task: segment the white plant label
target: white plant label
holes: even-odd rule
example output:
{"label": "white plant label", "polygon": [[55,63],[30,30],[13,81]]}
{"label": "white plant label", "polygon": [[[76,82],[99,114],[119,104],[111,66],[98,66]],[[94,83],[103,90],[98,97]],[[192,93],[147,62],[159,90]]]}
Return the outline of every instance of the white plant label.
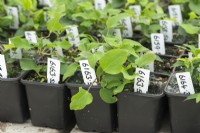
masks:
{"label": "white plant label", "polygon": [[12,51],[14,50],[10,49],[10,57],[16,59],[21,59],[22,57],[22,50],[19,48],[17,48],[16,51]]}
{"label": "white plant label", "polygon": [[6,66],[5,59],[4,55],[1,55],[0,53],[0,78],[7,78],[7,70]]}
{"label": "white plant label", "polygon": [[68,35],[69,33],[68,40],[74,47],[78,47],[80,44],[80,40],[77,26],[71,26],[67,28],[66,31]]}
{"label": "white plant label", "polygon": [[132,27],[131,18],[129,17],[122,19],[120,23],[121,23],[122,26],[124,26],[123,35],[123,37],[132,37],[133,35],[133,31]]}
{"label": "white plant label", "polygon": [[[22,50],[19,48],[17,48],[16,51],[13,51],[13,49],[10,49],[10,57],[16,59],[21,59],[22,57]],[[9,38],[9,44],[11,44],[11,40]]]}
{"label": "white plant label", "polygon": [[14,17],[13,18],[13,20],[10,26],[11,29],[18,29],[19,27],[19,18],[18,11],[17,7],[12,7],[8,6],[6,9],[7,11],[7,15]]}
{"label": "white plant label", "polygon": [[180,5],[172,5],[168,6],[168,7],[170,18],[175,18],[177,23],[178,23],[178,25],[182,24],[183,21],[182,16]]}
{"label": "white plant label", "polygon": [[84,82],[87,86],[88,85],[94,84],[92,85],[97,85],[97,80],[96,75],[94,69],[90,67],[88,60],[83,60],[79,61],[81,69],[82,74],[83,76]]}
{"label": "white plant label", "polygon": [[181,73],[176,73],[176,76],[179,88],[181,94],[195,94],[195,93],[194,89],[193,84],[190,73],[188,72],[183,72]]}
{"label": "white plant label", "polygon": [[104,49],[103,46],[100,46],[97,48],[92,49],[93,54],[94,53],[98,51],[99,52],[104,53]]}
{"label": "white plant label", "polygon": [[120,29],[115,29],[112,31],[112,35],[119,38],[120,40],[120,42],[122,42],[122,38],[121,31]]}
{"label": "white plant label", "polygon": [[150,70],[140,68],[136,68],[136,73],[140,74],[139,75],[138,77],[137,75],[134,81],[134,92],[145,93],[147,93],[148,89],[149,81],[150,74]]}
{"label": "white plant label", "polygon": [[165,42],[172,42],[173,36],[173,22],[170,20],[160,20],[161,32],[162,34],[163,32]]}
{"label": "white plant label", "polygon": [[50,0],[39,0],[39,5],[45,6],[45,5],[50,7],[54,6],[53,5]]}
{"label": "white plant label", "polygon": [[35,31],[25,31],[25,36],[29,43],[31,43],[36,44],[37,42],[37,36]]}
{"label": "white plant label", "polygon": [[64,55],[61,47],[57,47],[56,50],[57,54],[60,56],[64,57]]}
{"label": "white plant label", "polygon": [[106,7],[106,1],[104,0],[95,0],[95,9],[101,11]]}
{"label": "white plant label", "polygon": [[190,60],[191,59],[193,58],[193,54],[190,52],[188,52],[188,56]]}
{"label": "white plant label", "polygon": [[148,69],[152,72],[154,72],[154,62],[152,63],[147,65]]}
{"label": "white plant label", "polygon": [[46,11],[44,11],[44,21],[46,22],[50,19],[48,15],[48,12]]}
{"label": "white plant label", "polygon": [[60,61],[56,59],[48,58],[47,61],[48,59],[47,66],[47,75],[48,83],[57,84],[59,83],[60,79]]}
{"label": "white plant label", "polygon": [[[137,20],[139,19],[141,12],[141,6],[139,5],[131,5],[133,6],[129,6],[129,9],[133,10],[135,16]],[[134,22],[134,19],[133,20]]]}
{"label": "white plant label", "polygon": [[163,54],[164,56],[165,52],[165,46],[164,37],[162,33],[155,33],[151,34],[151,41],[152,47],[152,51],[157,54]]}

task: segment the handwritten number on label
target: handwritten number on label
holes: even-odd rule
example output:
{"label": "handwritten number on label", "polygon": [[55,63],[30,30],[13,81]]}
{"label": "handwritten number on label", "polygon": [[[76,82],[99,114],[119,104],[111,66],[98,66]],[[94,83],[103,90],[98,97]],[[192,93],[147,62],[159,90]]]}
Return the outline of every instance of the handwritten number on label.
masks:
{"label": "handwritten number on label", "polygon": [[177,73],[176,76],[180,92],[180,93],[185,94],[194,94],[195,93],[192,81],[191,76],[189,72],[183,72],[181,73]]}
{"label": "handwritten number on label", "polygon": [[135,78],[134,83],[134,91],[137,92],[142,93],[146,93],[148,91],[148,87],[149,81],[150,70],[148,70],[140,68],[136,68],[136,73],[140,74]]}
{"label": "handwritten number on label", "polygon": [[81,67],[81,71],[83,76],[84,81],[86,85],[92,85],[90,84],[97,85],[96,80],[96,75],[94,69],[90,67],[89,62],[88,64],[88,60],[83,60],[79,61]]}
{"label": "handwritten number on label", "polygon": [[57,84],[59,82],[60,78],[60,61],[55,59],[49,58],[48,59],[48,66],[47,75],[48,83],[56,84],[55,83]]}

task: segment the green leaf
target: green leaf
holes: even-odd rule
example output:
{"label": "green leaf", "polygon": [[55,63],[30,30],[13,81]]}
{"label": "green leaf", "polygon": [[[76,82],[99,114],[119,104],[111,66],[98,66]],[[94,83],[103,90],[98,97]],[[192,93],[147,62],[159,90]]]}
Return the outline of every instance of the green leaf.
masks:
{"label": "green leaf", "polygon": [[91,67],[95,69],[95,67],[98,60],[99,62],[99,60],[103,55],[103,53],[99,52],[95,52],[97,53],[94,53],[90,56],[88,57],[88,61]]}
{"label": "green leaf", "polygon": [[14,44],[7,44],[3,45],[3,46],[5,50],[5,51],[9,50],[16,47],[15,46]]}
{"label": "green leaf", "polygon": [[148,4],[148,0],[141,0],[139,1],[142,6],[146,6]]}
{"label": "green leaf", "polygon": [[67,42],[69,41],[63,40],[59,43],[58,42],[58,46],[59,46],[63,49],[67,50],[71,47],[72,47],[71,43]]}
{"label": "green leaf", "polygon": [[105,41],[105,42],[114,47],[119,47],[121,45],[118,38],[114,37],[109,37],[103,36],[103,37]]}
{"label": "green leaf", "polygon": [[0,17],[0,26],[2,27],[9,26],[12,22],[12,16],[6,16],[4,17]]}
{"label": "green leaf", "polygon": [[117,101],[117,97],[115,95],[114,97],[113,91],[109,89],[101,88],[100,91],[100,95],[103,101],[107,103],[111,103],[109,104],[114,103]]}
{"label": "green leaf", "polygon": [[122,20],[122,19],[130,16],[130,15],[126,13],[122,13],[116,16],[110,17],[109,17],[106,23],[107,28],[110,29],[115,27],[119,25],[120,25],[120,20]]}
{"label": "green leaf", "polygon": [[196,14],[195,12],[190,12],[189,15],[190,16],[189,20],[190,20],[194,19],[199,18]]}
{"label": "green leaf", "polygon": [[196,93],[198,94],[189,95],[185,100],[185,101],[189,100],[196,99],[196,103],[199,103],[200,101],[200,93]]}
{"label": "green leaf", "polygon": [[145,54],[139,58],[138,59],[137,58],[135,62],[138,67],[143,67],[151,63],[156,59],[156,55],[152,53],[147,53]]}
{"label": "green leaf", "polygon": [[68,65],[65,63],[61,63],[60,70],[60,74],[63,75],[64,75],[67,70]]}
{"label": "green leaf", "polygon": [[100,65],[101,67],[106,73],[111,74],[116,74],[120,73],[123,69],[123,65],[126,61],[128,56],[128,54],[127,50],[118,49],[114,49],[109,51],[100,59]]}
{"label": "green leaf", "polygon": [[65,72],[63,77],[62,80],[63,81],[67,78],[73,75],[74,75],[74,74],[76,71],[79,65],[77,63],[73,63],[71,64],[66,68],[66,72]]}
{"label": "green leaf", "polygon": [[195,2],[195,0],[190,0],[189,2],[189,6],[190,10],[191,10],[197,14],[200,15],[200,7],[199,9],[200,5],[200,2],[199,1]]}
{"label": "green leaf", "polygon": [[47,21],[47,25],[46,25],[48,30],[51,32],[54,32],[61,31],[63,28],[60,22],[60,18],[63,16],[60,15],[58,15],[53,18]]}
{"label": "green leaf", "polygon": [[81,110],[87,106],[87,105],[91,104],[93,100],[93,96],[87,91],[85,90],[81,87],[79,87],[79,92],[73,96],[72,97],[70,105],[70,109],[73,110]]}
{"label": "green leaf", "polygon": [[174,67],[184,66],[184,62],[182,61],[177,61],[173,64],[173,68]]}
{"label": "green leaf", "polygon": [[14,44],[17,48],[21,48],[27,50],[31,49],[32,47],[28,42],[26,39],[22,39],[18,36],[10,39],[12,44]]}
{"label": "green leaf", "polygon": [[124,81],[124,83],[120,85],[116,88],[113,90],[114,95],[121,93],[124,89],[125,85],[128,83],[130,83],[130,81]]}
{"label": "green leaf", "polygon": [[122,73],[125,79],[130,80],[132,80],[138,75],[134,73],[135,74],[131,75],[125,70],[123,70]]}
{"label": "green leaf", "polygon": [[190,24],[182,24],[180,25],[185,31],[186,32],[189,34],[197,34],[199,30],[199,27],[194,26]]}
{"label": "green leaf", "polygon": [[41,69],[41,67],[37,65],[36,64],[33,60],[24,58],[25,59],[21,59],[20,61],[20,65],[21,69],[26,71],[29,70],[33,70],[37,73],[39,74],[39,73]]}
{"label": "green leaf", "polygon": [[82,2],[78,3],[78,7],[79,6],[85,10],[92,10],[94,8],[92,4],[93,3],[86,1],[88,2]]}
{"label": "green leaf", "polygon": [[130,4],[134,4],[135,2],[135,0],[128,0],[129,5]]}

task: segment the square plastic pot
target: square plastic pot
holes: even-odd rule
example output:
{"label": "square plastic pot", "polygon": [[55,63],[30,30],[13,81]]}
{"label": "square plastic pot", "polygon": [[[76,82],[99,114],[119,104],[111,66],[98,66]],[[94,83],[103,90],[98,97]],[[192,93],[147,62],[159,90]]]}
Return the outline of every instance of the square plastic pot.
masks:
{"label": "square plastic pot", "polygon": [[29,117],[29,113],[27,99],[25,90],[24,86],[20,83],[20,79],[23,77],[25,73],[22,73],[19,77],[15,78],[0,79],[0,121],[6,122],[21,123],[25,122]]}
{"label": "square plastic pot", "polygon": [[[99,94],[100,86],[92,86],[91,90],[90,88],[90,93],[92,94],[93,98],[93,102],[89,105],[85,107],[85,108],[81,110],[75,111],[75,113],[77,124],[80,130],[88,132],[106,132],[108,133],[114,131],[116,126],[117,120],[116,108],[116,104],[107,104],[102,101]],[[70,90],[72,95],[76,94],[78,92],[79,88],[80,87],[84,87],[82,88],[86,89],[90,86],[78,84],[67,83],[66,85]]]}
{"label": "square plastic pot", "polygon": [[195,100],[191,100],[185,101],[188,95],[179,94],[175,94],[169,93],[165,91],[168,99],[169,107],[170,118],[171,128],[172,133],[200,133],[200,105],[195,102]]}
{"label": "square plastic pot", "polygon": [[163,111],[165,103],[165,98],[163,93],[158,95],[148,94],[142,94],[131,92],[123,92],[118,95],[118,117],[119,133],[155,133],[159,131],[160,127],[161,119],[163,115]]}
{"label": "square plastic pot", "polygon": [[74,112],[69,109],[70,97],[70,91],[66,88],[64,84],[53,84],[43,83],[31,81],[24,80],[25,78],[21,80],[24,85],[25,85],[27,94],[29,107],[30,111],[31,119],[32,124],[36,126],[47,127],[58,129],[65,129],[69,131],[74,127],[75,123],[75,121]]}

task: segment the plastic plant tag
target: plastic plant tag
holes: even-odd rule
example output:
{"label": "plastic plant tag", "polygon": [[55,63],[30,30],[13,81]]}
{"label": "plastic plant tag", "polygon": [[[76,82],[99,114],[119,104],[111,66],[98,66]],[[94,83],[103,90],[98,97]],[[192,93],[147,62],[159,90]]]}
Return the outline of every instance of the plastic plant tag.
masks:
{"label": "plastic plant tag", "polygon": [[71,26],[67,28],[66,31],[69,36],[68,35],[68,40],[74,47],[78,47],[80,44],[80,40],[77,26]]}
{"label": "plastic plant tag", "polygon": [[170,18],[175,18],[177,23],[178,23],[178,25],[182,24],[183,21],[182,16],[180,5],[172,5],[168,6],[168,7]]}
{"label": "plastic plant tag", "polygon": [[154,62],[152,63],[147,65],[148,69],[152,72],[154,72]]}
{"label": "plastic plant tag", "polygon": [[145,93],[147,93],[149,84],[150,70],[140,68],[136,68],[135,74],[136,73],[140,75],[138,77],[137,75],[134,81],[134,92]]}
{"label": "plastic plant tag", "polygon": [[[13,49],[10,49],[10,57],[16,59],[21,59],[22,57],[22,50],[19,48],[17,48],[15,52]],[[10,38],[9,40],[9,44],[11,44]]]}
{"label": "plastic plant tag", "polygon": [[[133,10],[135,16],[137,20],[139,19],[141,12],[141,6],[139,5],[131,5],[133,6],[129,6],[129,9]],[[134,19],[131,20],[134,21]]]}
{"label": "plastic plant tag", "polygon": [[25,36],[29,43],[36,44],[37,42],[37,36],[35,31],[25,31]]}
{"label": "plastic plant tag", "polygon": [[81,71],[83,76],[84,82],[86,85],[92,85],[90,84],[97,85],[97,80],[96,75],[94,69],[90,67],[88,60],[80,60],[79,63],[80,63]]}
{"label": "plastic plant tag", "polygon": [[193,84],[190,73],[188,72],[183,72],[181,73],[176,73],[176,76],[179,88],[181,94],[195,94],[195,93],[194,89]]}
{"label": "plastic plant tag", "polygon": [[163,32],[165,42],[172,42],[173,36],[173,25],[172,27],[173,22],[170,20],[160,20],[161,32],[162,34]]}
{"label": "plastic plant tag", "polygon": [[193,54],[190,52],[188,52],[188,56],[190,60],[191,59],[193,58]]}
{"label": "plastic plant tag", "polygon": [[47,61],[47,75],[48,83],[57,84],[59,83],[60,79],[60,61],[56,59],[48,58]]}
{"label": "plastic plant tag", "polygon": [[13,21],[10,26],[11,29],[18,29],[19,27],[19,18],[18,11],[17,7],[13,7],[7,6],[6,11],[7,9],[7,14],[8,16],[12,16],[13,17]]}
{"label": "plastic plant tag", "polygon": [[106,1],[104,0],[95,0],[95,9],[101,11],[106,7]]}
{"label": "plastic plant tag", "polygon": [[154,33],[152,34],[151,35],[151,41],[152,47],[152,51],[157,54],[161,54],[164,55],[165,53],[165,45],[164,38],[163,34],[159,33]]}
{"label": "plastic plant tag", "polygon": [[57,54],[60,56],[64,57],[64,55],[61,47],[57,47],[56,50]]}
{"label": "plastic plant tag", "polygon": [[122,42],[122,38],[121,31],[120,29],[115,29],[112,31],[112,35],[119,38],[120,40],[120,42]]}
{"label": "plastic plant tag", "polygon": [[104,47],[102,46],[97,47],[99,48],[93,48],[92,51],[94,53],[98,51],[99,52],[104,53]]}
{"label": "plastic plant tag", "polygon": [[120,22],[123,27],[124,25],[123,33],[123,37],[126,37],[124,38],[129,37],[133,37],[133,31],[132,27],[131,18],[129,17],[125,17],[127,18],[122,19]]}
{"label": "plastic plant tag", "polygon": [[39,0],[39,5],[43,6],[47,6],[52,7],[53,5],[50,0]]}
{"label": "plastic plant tag", "polygon": [[46,22],[50,19],[48,15],[48,12],[46,11],[44,11],[44,21]]}
{"label": "plastic plant tag", "polygon": [[4,55],[0,54],[0,78],[7,78],[7,70],[6,66],[5,59]]}

